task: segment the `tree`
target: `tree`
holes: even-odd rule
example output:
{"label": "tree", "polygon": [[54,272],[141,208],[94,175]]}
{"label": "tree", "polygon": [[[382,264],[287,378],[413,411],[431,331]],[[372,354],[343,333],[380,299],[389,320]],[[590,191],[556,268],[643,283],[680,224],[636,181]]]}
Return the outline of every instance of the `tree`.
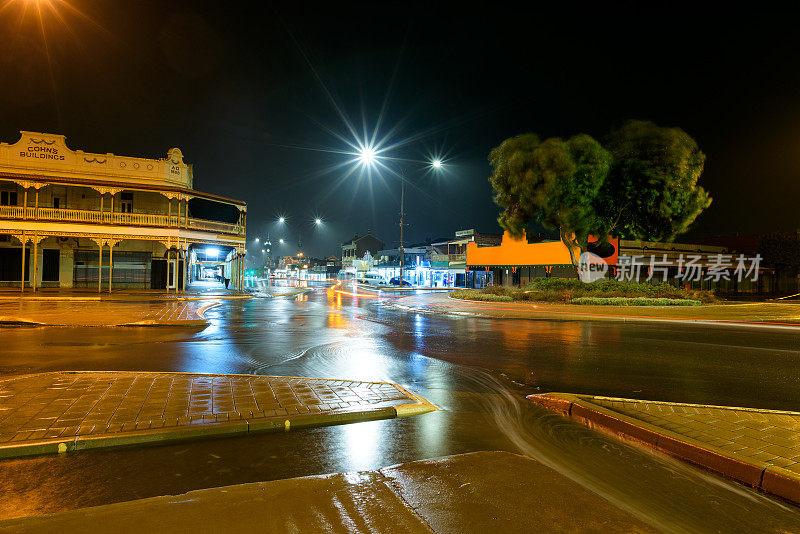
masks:
{"label": "tree", "polygon": [[579,265],[573,249],[587,250],[589,234],[603,234],[603,225],[596,215],[595,200],[608,174],[612,156],[595,140],[581,133],[565,141],[559,138],[553,138],[542,141],[534,134],[525,134],[508,139],[490,153],[489,160],[494,169],[490,180],[495,192],[495,203],[506,208],[498,218],[499,223],[515,237],[521,236],[526,225],[532,220],[537,220],[546,228],[559,231],[561,239],[567,247],[574,265]]}
{"label": "tree", "polygon": [[514,236],[519,237],[528,223],[538,221],[546,228],[559,231],[561,239],[567,247],[574,265],[579,265],[574,250],[587,251],[589,235],[602,239],[609,235],[630,239],[651,240],[669,240],[686,231],[699,214],[711,203],[711,197],[696,183],[702,172],[705,157],[691,137],[678,128],[663,128],[646,121],[631,121],[609,134],[604,146],[588,135],[580,134],[565,140],[553,138],[542,141],[534,133],[509,138],[490,152],[489,159],[494,171],[489,179],[495,193],[495,202],[504,209],[497,221]]}
{"label": "tree", "polygon": [[697,182],[703,171],[705,159],[695,140],[681,129],[660,127],[649,121],[630,121],[608,135],[604,145],[612,154],[613,160],[610,171],[599,196],[597,205],[599,217],[606,222],[606,232],[622,238],[655,241],[670,241],[687,230],[701,212],[709,206],[712,200],[707,193]]}
{"label": "tree", "polygon": [[764,236],[760,239],[758,252],[761,256],[764,264],[774,269],[779,276],[796,276],[800,270],[800,240],[797,235],[777,234],[769,234]]}

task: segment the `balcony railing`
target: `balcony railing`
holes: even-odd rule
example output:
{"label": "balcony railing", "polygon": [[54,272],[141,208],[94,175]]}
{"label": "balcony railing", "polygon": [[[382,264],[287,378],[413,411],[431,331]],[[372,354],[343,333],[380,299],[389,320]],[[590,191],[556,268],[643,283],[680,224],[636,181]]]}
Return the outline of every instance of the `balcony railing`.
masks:
{"label": "balcony railing", "polygon": [[103,212],[88,210],[25,207],[19,206],[0,206],[0,219],[10,219],[106,224],[133,226],[143,226],[169,228],[187,228],[195,230],[202,230],[235,235],[244,235],[245,229],[241,225],[207,220],[166,215],[118,212]]}
{"label": "balcony railing", "polygon": [[450,261],[457,262],[466,260],[466,253],[458,254],[435,254],[435,253],[431,255],[431,261]]}

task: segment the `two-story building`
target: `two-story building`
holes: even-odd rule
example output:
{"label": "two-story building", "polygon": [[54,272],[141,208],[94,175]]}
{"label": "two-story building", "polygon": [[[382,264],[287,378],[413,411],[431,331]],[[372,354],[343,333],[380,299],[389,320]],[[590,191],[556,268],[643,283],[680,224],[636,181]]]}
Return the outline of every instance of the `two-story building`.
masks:
{"label": "two-story building", "polygon": [[17,143],[0,143],[0,286],[28,287],[35,291],[37,287],[89,287],[110,291],[114,288],[142,288],[184,290],[188,281],[196,280],[210,263],[216,266],[220,280],[230,279],[233,288],[242,288],[246,219],[245,202],[194,190],[192,167],[185,162],[179,148],[170,149],[164,159],[151,159],[85,152],[68,148],[63,135],[22,131]]}
{"label": "two-story building", "polygon": [[466,252],[468,243],[474,243],[479,247],[501,245],[502,235],[480,233],[473,229],[455,231],[454,239],[446,240],[438,240],[432,244],[431,267],[435,281],[443,286],[462,287],[467,286],[467,256]]}
{"label": "two-story building", "polygon": [[342,271],[345,273],[355,274],[358,266],[363,264],[363,257],[368,251],[373,258],[377,252],[385,247],[384,242],[375,236],[368,230],[366,234],[361,236],[355,234],[353,238],[341,244],[342,260]]}

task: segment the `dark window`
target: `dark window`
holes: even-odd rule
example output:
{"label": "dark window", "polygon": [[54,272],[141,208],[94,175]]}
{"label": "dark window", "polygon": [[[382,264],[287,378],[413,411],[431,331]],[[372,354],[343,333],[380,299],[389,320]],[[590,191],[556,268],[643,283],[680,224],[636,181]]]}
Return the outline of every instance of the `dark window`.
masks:
{"label": "dark window", "polygon": [[60,200],[58,197],[54,197],[53,200],[53,208],[58,209],[60,208]]}
{"label": "dark window", "polygon": [[56,249],[43,249],[42,270],[42,282],[59,282],[59,272],[60,250]]}
{"label": "dark window", "polygon": [[121,204],[121,211],[125,213],[132,213],[133,196],[133,192],[120,192]]}
{"label": "dark window", "polygon": [[17,191],[2,191],[0,194],[0,205],[9,206],[17,206]]}
{"label": "dark window", "polygon": [[[21,270],[22,251],[21,248],[0,248],[0,281],[11,281],[20,282]],[[29,280],[30,253],[30,249],[25,249],[26,280]]]}

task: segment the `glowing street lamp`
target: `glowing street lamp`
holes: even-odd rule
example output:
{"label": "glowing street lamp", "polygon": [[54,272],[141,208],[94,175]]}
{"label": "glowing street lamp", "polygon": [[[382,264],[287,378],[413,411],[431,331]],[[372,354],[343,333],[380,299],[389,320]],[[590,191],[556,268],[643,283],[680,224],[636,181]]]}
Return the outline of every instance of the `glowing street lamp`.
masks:
{"label": "glowing street lamp", "polygon": [[279,216],[278,222],[281,223],[285,223],[285,218],[286,217],[282,216],[280,218]]}
{"label": "glowing street lamp", "polygon": [[279,243],[282,244],[284,244],[284,239],[280,238],[282,239],[279,239]]}
{"label": "glowing street lamp", "polygon": [[363,146],[359,151],[358,158],[363,166],[369,166],[374,164],[377,158],[377,155],[374,149],[370,146]]}
{"label": "glowing street lamp", "polygon": [[435,169],[440,169],[442,166],[442,161],[438,159],[434,159],[431,163],[431,166]]}
{"label": "glowing street lamp", "polygon": [[315,220],[315,224],[317,225],[321,225],[322,223],[322,222],[321,218],[316,218]]}

